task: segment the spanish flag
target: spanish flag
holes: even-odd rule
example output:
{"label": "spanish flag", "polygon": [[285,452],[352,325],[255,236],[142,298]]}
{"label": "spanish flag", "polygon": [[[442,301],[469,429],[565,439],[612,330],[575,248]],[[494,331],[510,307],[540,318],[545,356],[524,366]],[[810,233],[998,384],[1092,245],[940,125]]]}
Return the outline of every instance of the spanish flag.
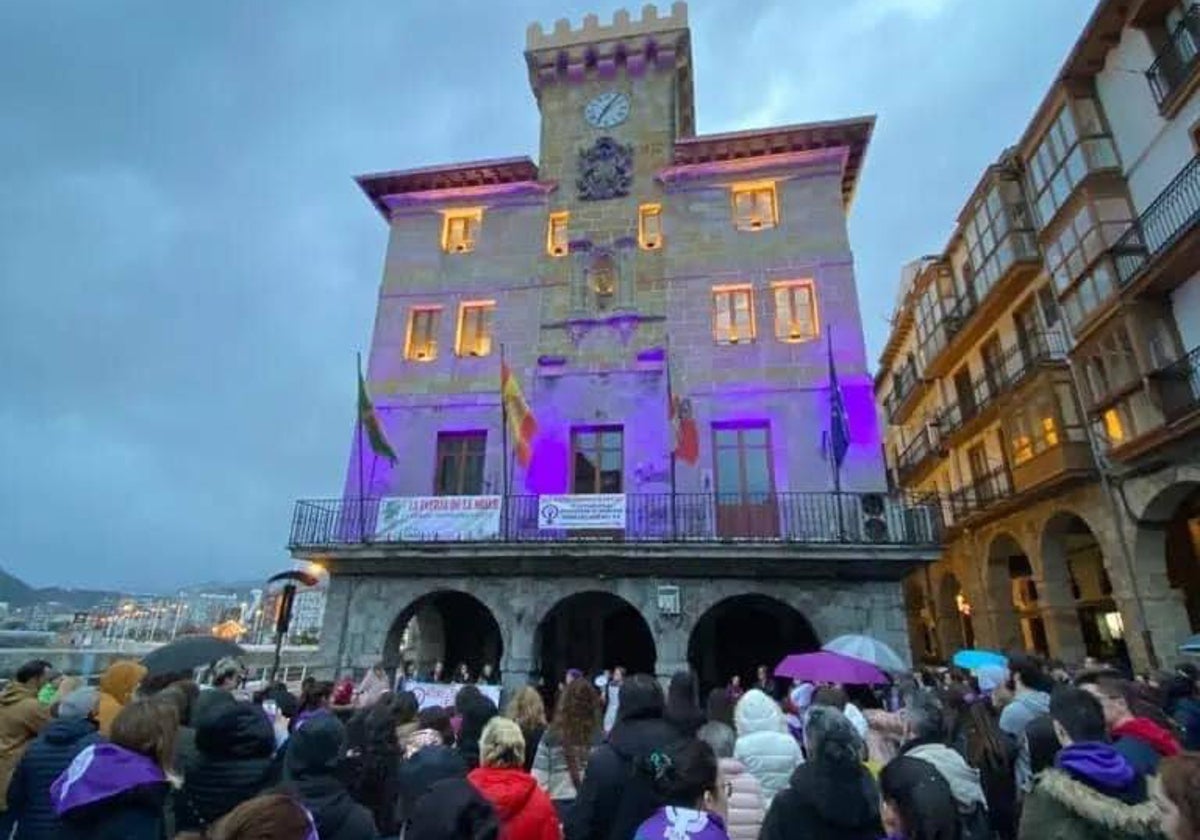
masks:
{"label": "spanish flag", "polygon": [[514,441],[514,445],[517,461],[523,468],[528,468],[532,452],[532,442],[537,430],[536,419],[527,404],[517,381],[513,376],[507,364],[501,361],[501,398],[509,429]]}

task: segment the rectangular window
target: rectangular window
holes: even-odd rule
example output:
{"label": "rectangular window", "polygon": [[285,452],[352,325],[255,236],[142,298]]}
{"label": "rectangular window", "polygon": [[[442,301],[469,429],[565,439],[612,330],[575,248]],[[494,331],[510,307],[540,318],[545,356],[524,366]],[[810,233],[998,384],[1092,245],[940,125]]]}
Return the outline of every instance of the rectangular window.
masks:
{"label": "rectangular window", "polygon": [[732,190],[733,214],[736,229],[744,231],[757,231],[775,227],[778,222],[778,206],[775,182],[771,181],[734,184]]}
{"label": "rectangular window", "polygon": [[437,463],[435,481],[435,495],[481,495],[483,491],[483,478],[486,444],[486,432],[439,433],[437,439]]}
{"label": "rectangular window", "polygon": [[1104,435],[1110,447],[1118,446],[1126,440],[1126,434],[1125,425],[1122,421],[1121,412],[1115,407],[1105,411],[1102,418]]}
{"label": "rectangular window", "polygon": [[640,247],[647,250],[659,249],[663,244],[661,204],[644,204],[639,207],[639,222],[638,231]]}
{"label": "rectangular window", "polygon": [[623,493],[623,427],[612,427],[593,427],[573,429],[571,433],[572,447],[572,493],[579,494]]}
{"label": "rectangular window", "polygon": [[475,246],[478,236],[482,218],[482,208],[470,208],[466,209],[444,211],[442,238],[442,250],[448,253],[463,253],[472,251]]}
{"label": "rectangular window", "polygon": [[565,256],[569,250],[568,233],[569,211],[550,213],[548,224],[547,237],[547,251],[550,256]]}
{"label": "rectangular window", "polygon": [[748,284],[735,286],[718,286],[713,288],[713,329],[715,341],[719,344],[735,344],[753,341],[756,335],[753,305],[752,289]]}
{"label": "rectangular window", "polygon": [[475,302],[465,302],[460,305],[456,339],[456,354],[461,357],[481,357],[490,355],[492,347],[492,324],[495,307],[494,301],[479,301]]}
{"label": "rectangular window", "polygon": [[808,341],[817,337],[819,330],[815,291],[812,281],[800,280],[773,284],[773,289],[775,308],[775,335],[779,340],[792,343]]}
{"label": "rectangular window", "polygon": [[410,309],[405,348],[405,359],[413,361],[431,361],[437,357],[437,334],[440,321],[441,307],[417,307]]}

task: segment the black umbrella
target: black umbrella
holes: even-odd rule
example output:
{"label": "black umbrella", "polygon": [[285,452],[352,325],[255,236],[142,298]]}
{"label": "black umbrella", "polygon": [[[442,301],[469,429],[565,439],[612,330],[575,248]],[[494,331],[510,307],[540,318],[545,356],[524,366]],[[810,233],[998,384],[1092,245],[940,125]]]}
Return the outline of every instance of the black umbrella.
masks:
{"label": "black umbrella", "polygon": [[224,657],[239,657],[244,655],[244,650],[234,642],[211,636],[187,636],[175,640],[156,649],[143,657],[142,663],[147,669],[149,676],[190,671],[202,666],[208,665]]}

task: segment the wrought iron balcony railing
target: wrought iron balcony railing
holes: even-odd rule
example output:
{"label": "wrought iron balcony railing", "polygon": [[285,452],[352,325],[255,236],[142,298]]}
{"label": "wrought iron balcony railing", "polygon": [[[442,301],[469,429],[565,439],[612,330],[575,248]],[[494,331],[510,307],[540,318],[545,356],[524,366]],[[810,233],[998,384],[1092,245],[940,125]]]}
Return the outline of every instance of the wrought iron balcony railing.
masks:
{"label": "wrought iron balcony railing", "polygon": [[926,498],[878,493],[780,492],[730,495],[703,493],[626,494],[623,526],[597,530],[545,527],[545,517],[541,515],[542,497],[532,495],[498,498],[499,514],[492,533],[481,537],[477,529],[458,535],[441,530],[434,535],[419,528],[403,531],[379,529],[380,510],[386,499],[303,500],[296,503],[289,542],[292,549],[317,549],[388,543],[526,543],[547,542],[670,543],[739,542],[876,544],[934,546],[940,543],[942,528],[940,505]]}
{"label": "wrought iron balcony railing", "polygon": [[1011,496],[1013,492],[1012,475],[1006,467],[1000,467],[984,475],[974,482],[950,493],[948,499],[952,519],[954,523],[980,512]]}
{"label": "wrought iron balcony railing", "polygon": [[937,453],[938,449],[935,432],[926,424],[900,454],[897,460],[897,469],[901,485],[905,484],[920,465]]}
{"label": "wrought iron balcony railing", "polygon": [[1166,41],[1146,75],[1157,105],[1161,109],[1174,92],[1183,85],[1200,60],[1200,5],[1193,3],[1186,10],[1179,24],[1170,32]]}
{"label": "wrought iron balcony railing", "polygon": [[893,389],[885,401],[885,406],[890,422],[897,423],[897,416],[901,405],[915,390],[919,381],[914,362],[908,361],[893,375]]}
{"label": "wrought iron balcony railing", "polygon": [[1169,248],[1200,222],[1200,156],[1196,156],[1182,169],[1111,248],[1116,262],[1119,283],[1124,287],[1133,281],[1155,256]]}
{"label": "wrought iron balcony railing", "polygon": [[1151,378],[1157,382],[1164,419],[1167,423],[1172,423],[1200,408],[1200,346],[1181,358],[1151,374]]}

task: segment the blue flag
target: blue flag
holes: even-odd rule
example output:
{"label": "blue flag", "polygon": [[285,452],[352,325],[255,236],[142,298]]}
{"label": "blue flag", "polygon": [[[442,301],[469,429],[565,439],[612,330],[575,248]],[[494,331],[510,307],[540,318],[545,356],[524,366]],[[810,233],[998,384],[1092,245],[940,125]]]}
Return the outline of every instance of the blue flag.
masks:
{"label": "blue flag", "polygon": [[827,336],[830,386],[830,431],[829,436],[830,450],[836,468],[840,468],[844,460],[849,444],[849,431],[846,410],[835,366],[832,345],[832,329],[827,327]]}

